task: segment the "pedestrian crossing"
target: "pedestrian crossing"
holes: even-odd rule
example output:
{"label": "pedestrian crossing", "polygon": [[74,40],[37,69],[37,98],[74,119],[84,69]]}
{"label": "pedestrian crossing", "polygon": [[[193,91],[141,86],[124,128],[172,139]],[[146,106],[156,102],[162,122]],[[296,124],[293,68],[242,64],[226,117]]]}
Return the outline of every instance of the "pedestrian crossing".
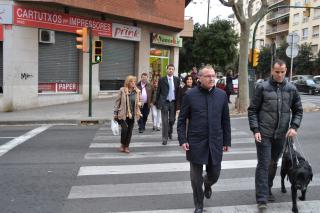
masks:
{"label": "pedestrian crossing", "polygon": [[[166,146],[161,145],[161,132],[148,129],[141,135],[135,128],[130,146],[131,153],[127,154],[118,152],[120,136],[113,136],[108,127],[102,126],[97,132],[84,157],[75,180],[68,195],[62,213],[105,213],[109,212],[120,213],[190,213],[194,211],[191,186],[189,174],[189,164],[185,158],[185,154],[179,146],[176,133],[173,136],[173,140],[169,140]],[[252,213],[257,211],[254,194],[254,175],[256,163],[256,154],[254,141],[250,132],[245,128],[232,128],[232,147],[229,152],[225,152],[222,163],[222,172],[219,180],[213,187],[213,198],[204,200],[204,212],[221,213]],[[280,177],[276,176],[274,183],[274,193],[278,202],[268,204],[268,212],[274,213],[291,212],[291,193],[285,194],[280,193]],[[320,212],[320,201],[313,196],[320,187],[320,174],[314,174],[307,197],[307,201],[298,202],[300,212]],[[286,183],[289,190],[290,183]]]}

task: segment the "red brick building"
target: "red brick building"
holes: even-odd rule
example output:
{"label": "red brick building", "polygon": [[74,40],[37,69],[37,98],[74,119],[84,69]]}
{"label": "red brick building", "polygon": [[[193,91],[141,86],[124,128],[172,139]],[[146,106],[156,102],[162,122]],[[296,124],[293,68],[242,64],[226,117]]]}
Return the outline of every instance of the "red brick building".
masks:
{"label": "red brick building", "polygon": [[76,42],[75,30],[84,27],[92,28],[94,40],[103,40],[103,55],[101,63],[93,66],[93,97],[99,97],[111,91],[118,90],[127,75],[132,74],[138,76],[143,72],[150,72],[150,79],[157,74],[165,75],[165,66],[169,63],[174,63],[178,69],[179,48],[182,44],[182,40],[179,36],[179,32],[184,29],[184,8],[191,0],[84,0],[80,1],[68,0],[21,0],[17,1],[8,1],[8,5],[2,4],[0,9],[4,10],[0,24],[0,111],[14,110],[88,99],[88,53],[83,53],[75,48]]}

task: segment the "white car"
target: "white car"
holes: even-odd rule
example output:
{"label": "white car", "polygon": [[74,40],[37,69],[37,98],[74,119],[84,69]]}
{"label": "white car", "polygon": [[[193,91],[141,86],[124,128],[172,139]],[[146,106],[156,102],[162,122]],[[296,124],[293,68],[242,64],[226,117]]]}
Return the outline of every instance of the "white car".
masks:
{"label": "white car", "polygon": [[318,84],[320,84],[320,75],[315,76],[313,77],[314,81]]}

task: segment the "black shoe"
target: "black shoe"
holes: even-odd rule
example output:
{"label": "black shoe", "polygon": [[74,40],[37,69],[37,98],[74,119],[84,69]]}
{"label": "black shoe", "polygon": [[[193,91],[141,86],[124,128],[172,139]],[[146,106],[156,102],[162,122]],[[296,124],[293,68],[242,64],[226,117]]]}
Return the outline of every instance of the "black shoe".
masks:
{"label": "black shoe", "polygon": [[258,201],[257,203],[257,207],[259,210],[263,210],[267,209],[267,205],[266,201]]}
{"label": "black shoe", "polygon": [[163,145],[167,145],[167,141],[163,141],[162,144]]}
{"label": "black shoe", "polygon": [[153,127],[153,131],[157,130],[156,129],[154,125]]}
{"label": "black shoe", "polygon": [[172,139],[172,134],[168,134],[168,137],[171,141]]}
{"label": "black shoe", "polygon": [[143,130],[141,129],[139,129],[139,133],[143,133]]}
{"label": "black shoe", "polygon": [[203,211],[203,209],[201,208],[196,208],[194,212],[195,213],[202,213]]}
{"label": "black shoe", "polygon": [[155,129],[158,131],[160,131],[160,128]]}
{"label": "black shoe", "polygon": [[210,186],[205,186],[204,195],[207,199],[210,199],[212,194],[212,190]]}

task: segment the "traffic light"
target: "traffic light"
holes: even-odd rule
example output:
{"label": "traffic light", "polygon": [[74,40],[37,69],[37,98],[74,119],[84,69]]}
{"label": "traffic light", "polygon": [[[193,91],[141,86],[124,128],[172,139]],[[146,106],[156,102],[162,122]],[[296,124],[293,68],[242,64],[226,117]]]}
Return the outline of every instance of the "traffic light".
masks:
{"label": "traffic light", "polygon": [[95,63],[99,63],[102,62],[102,52],[103,42],[100,40],[96,40],[94,43],[94,49],[93,54],[94,52],[94,56],[93,58]]}
{"label": "traffic light", "polygon": [[257,48],[254,49],[253,60],[253,67],[256,67],[258,65],[259,61],[260,50]]}
{"label": "traffic light", "polygon": [[77,49],[83,50],[81,51],[85,52],[88,52],[89,50],[89,40],[88,42],[89,37],[88,32],[88,28],[84,27],[84,28],[76,30],[76,35],[77,33],[78,37],[76,37],[76,41],[79,43],[76,45]]}
{"label": "traffic light", "polygon": [[[305,8],[305,11],[303,11],[303,16],[310,17],[310,12],[311,8]],[[308,4],[303,5],[306,7],[310,7],[312,5]]]}

